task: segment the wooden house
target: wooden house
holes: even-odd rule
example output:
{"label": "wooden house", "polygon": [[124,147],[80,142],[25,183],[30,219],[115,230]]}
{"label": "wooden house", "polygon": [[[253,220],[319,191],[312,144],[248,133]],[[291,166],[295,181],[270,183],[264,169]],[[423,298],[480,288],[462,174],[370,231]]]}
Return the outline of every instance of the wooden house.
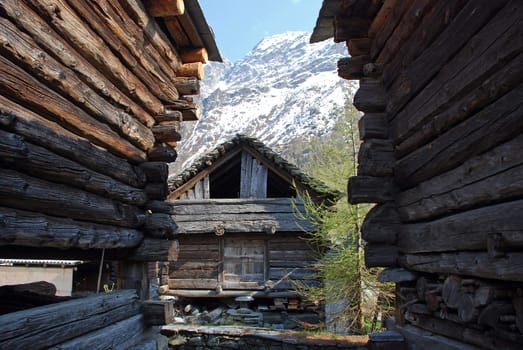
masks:
{"label": "wooden house", "polygon": [[380,275],[381,280],[395,282],[397,302],[396,327],[404,336],[409,349],[521,349],[523,345],[523,165],[523,2],[507,0],[490,1],[476,0],[439,1],[434,0],[324,0],[311,41],[318,41],[330,38],[347,44],[350,56],[338,61],[338,72],[342,78],[360,80],[360,87],[354,98],[354,105],[365,114],[360,121],[362,143],[359,153],[358,175],[350,179],[348,184],[350,203],[377,203],[366,218],[362,228],[367,266],[388,268]]}
{"label": "wooden house", "polygon": [[[151,261],[170,261],[176,257],[177,243],[173,238],[173,222],[169,216],[148,209],[149,201],[166,199],[168,164],[176,159],[176,143],[180,138],[180,122],[199,118],[199,108],[190,96],[198,94],[203,64],[209,60],[221,60],[211,31],[196,0],[117,0],[84,1],[62,0],[2,0],[0,7],[0,258],[97,261],[101,266],[110,261],[116,266],[117,291],[0,316],[0,348],[111,348],[126,349],[139,341],[148,321],[150,307],[142,301],[147,297],[147,263]],[[169,305],[159,305],[161,312]]]}
{"label": "wooden house", "polygon": [[202,157],[184,171],[169,181],[170,193],[168,199],[170,211],[178,226],[177,230],[180,247],[178,260],[170,264],[168,279],[169,293],[184,297],[203,297],[224,298],[248,295],[257,298],[297,297],[294,281],[310,284],[320,283],[313,276],[312,264],[318,257],[319,251],[306,241],[307,232],[314,229],[310,220],[297,214],[305,215],[305,208],[299,194],[307,191],[316,202],[332,201],[337,195],[321,183],[310,178],[256,139],[238,135]]}

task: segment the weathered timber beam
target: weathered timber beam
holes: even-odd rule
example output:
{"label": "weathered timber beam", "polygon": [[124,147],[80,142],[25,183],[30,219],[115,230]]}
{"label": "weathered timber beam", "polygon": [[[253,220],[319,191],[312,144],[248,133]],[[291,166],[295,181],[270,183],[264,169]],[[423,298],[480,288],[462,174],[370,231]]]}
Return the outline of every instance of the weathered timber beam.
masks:
{"label": "weathered timber beam", "polygon": [[[91,169],[119,180],[134,187],[144,187],[146,180],[145,175],[122,158],[116,156],[106,150],[96,146],[87,140],[32,112],[0,95],[0,127],[5,128],[24,137],[24,139],[34,144],[50,150],[57,154],[79,163]],[[117,167],[113,166],[118,163]]]}
{"label": "weathered timber beam", "polygon": [[397,55],[401,55],[400,51],[402,47],[409,38],[413,30],[417,28],[420,22],[433,6],[433,3],[429,1],[419,2],[402,1],[408,4],[406,9],[397,25],[384,44],[382,48],[378,51],[379,47],[373,46],[373,50],[371,50],[371,56],[376,57],[375,62],[381,64],[388,63],[391,59]]}
{"label": "weathered timber beam", "polygon": [[378,12],[374,18],[368,30],[368,34],[370,38],[374,38],[385,22],[392,14],[393,10],[396,6],[395,6],[398,0],[384,0],[382,5]]}
{"label": "weathered timber beam", "polygon": [[154,124],[154,118],[139,105],[121,91],[105,76],[85,59],[81,54],[76,51],[53,30],[48,23],[39,16],[29,7],[21,2],[5,1],[0,3],[0,7],[6,15],[11,20],[30,34],[33,40],[43,49],[49,53],[59,53],[55,58],[67,67],[75,72],[79,77],[100,94],[110,99],[113,103],[131,111],[142,123],[149,127]]}
{"label": "weathered timber beam", "polygon": [[153,200],[162,200],[166,199],[169,193],[169,191],[168,186],[166,182],[159,182],[157,183],[148,183],[145,187],[145,192],[147,195],[148,199]]}
{"label": "weathered timber beam", "polygon": [[148,157],[149,161],[156,162],[174,162],[177,158],[177,153],[176,149],[169,145],[161,144],[156,146],[148,152]]}
{"label": "weathered timber beam", "polygon": [[131,204],[138,205],[143,205],[147,200],[146,191],[132,187],[110,177],[96,172],[64,157],[58,155],[43,147],[37,146],[24,141],[24,137],[0,130],[0,163],[9,168],[13,168],[39,178],[73,186],[99,195]]}
{"label": "weathered timber beam", "polygon": [[[111,293],[103,293],[92,296],[25,310],[7,314],[0,316],[0,344],[1,348],[21,349],[25,348],[44,349],[97,329],[102,329],[116,322],[138,314],[140,305],[135,290],[119,290]],[[120,328],[120,332],[128,336],[127,332],[122,332]],[[120,347],[116,343],[115,348]]]}
{"label": "weathered timber beam", "polygon": [[416,271],[434,273],[445,273],[474,276],[490,279],[522,282],[523,278],[521,274],[521,269],[523,269],[523,254],[518,252],[508,253],[499,257],[492,257],[487,253],[474,251],[472,252],[440,253],[422,254],[405,254],[400,257],[400,265],[406,268]]}
{"label": "weathered timber beam", "polygon": [[179,122],[183,121],[183,116],[181,111],[166,108],[162,113],[154,116],[154,118],[158,123],[167,122]]}
{"label": "weathered timber beam", "polygon": [[379,113],[384,112],[387,104],[387,96],[385,91],[380,80],[371,79],[361,80],[359,88],[354,96],[354,106],[360,111],[367,113]]}
{"label": "weathered timber beam", "polygon": [[156,142],[160,143],[164,142],[179,141],[183,138],[180,133],[180,126],[176,123],[177,124],[157,125],[153,126],[152,131],[155,137]]}
{"label": "weathered timber beam", "polygon": [[403,45],[400,55],[396,55],[384,68],[383,77],[384,85],[388,88],[403,70],[401,67],[408,67],[426,48],[430,46],[438,35],[439,35],[461,10],[467,0],[458,0],[450,2],[435,2],[428,14],[424,16],[421,22],[411,35],[409,41],[413,45]]}
{"label": "weathered timber beam", "polygon": [[163,162],[144,162],[139,165],[139,167],[144,173],[147,179],[147,182],[152,183],[166,183],[168,178],[169,172],[169,167],[167,163]]}
{"label": "weathered timber beam", "polygon": [[[33,110],[57,121],[63,126],[68,129],[77,132],[82,136],[103,147],[119,155],[137,162],[145,161],[145,152],[124,139],[107,125],[95,119],[90,115],[52,90],[45,86],[29,74],[4,57],[0,56],[0,73],[3,78],[0,82],[0,86],[2,86],[3,93],[8,94]],[[149,147],[149,144],[142,146],[145,148]]]}
{"label": "weathered timber beam", "polygon": [[400,215],[404,221],[411,221],[424,220],[440,216],[452,211],[462,210],[467,208],[519,197],[523,197],[523,183],[520,175],[523,171],[523,134],[512,140],[496,147],[491,150],[470,159],[456,168],[424,182],[404,192],[400,192],[397,199]]}
{"label": "weathered timber beam", "polygon": [[142,261],[157,262],[155,261],[167,262],[176,261],[179,253],[179,243],[175,240],[159,239],[145,238],[140,245],[130,252],[126,257],[126,259],[134,261]]}
{"label": "weathered timber beam", "polygon": [[170,65],[174,71],[177,71],[182,62],[177,52],[171,44],[170,41],[154,19],[147,14],[147,11],[141,1],[137,0],[118,0],[119,5],[132,17],[136,24],[141,27],[147,39],[151,43]]}
{"label": "weathered timber beam", "polygon": [[[423,145],[429,142],[453,127],[492,103],[522,82],[523,70],[523,52],[501,68],[472,88],[467,86],[467,92],[460,94],[453,94],[449,92],[449,96],[459,96],[459,99],[446,99],[442,98],[429,104],[415,113],[416,117],[412,115],[406,118],[402,111],[392,123],[391,132],[398,141],[395,150],[396,156],[400,158],[407,155]],[[467,79],[455,80],[460,83]],[[448,86],[455,86],[448,82]],[[440,105],[440,109],[433,108]]]}
{"label": "weathered timber beam", "polygon": [[255,298],[279,298],[277,297],[286,298],[284,297],[293,298],[298,297],[300,293],[291,291],[283,292],[276,292],[256,291],[234,290],[225,290],[218,293],[214,290],[190,289],[180,289],[172,288],[165,292],[165,294],[188,298],[196,298],[200,297],[207,298],[218,298],[235,297],[247,295],[253,296]]}
{"label": "weathered timber beam", "polygon": [[166,238],[168,239],[173,238],[175,233],[178,232],[179,228],[172,216],[167,214],[159,213],[153,213],[147,215],[145,222],[145,231],[147,236],[158,238]]}
{"label": "weathered timber beam", "polygon": [[386,243],[393,244],[396,242],[398,235],[401,231],[401,222],[396,206],[393,202],[386,202],[375,206],[369,211],[365,218],[361,228],[362,237],[365,241],[375,243]]}
{"label": "weathered timber beam", "polygon": [[165,106],[165,114],[171,114],[175,111],[181,112],[183,121],[192,121],[199,120],[201,116],[201,112],[199,107],[200,106],[194,103],[182,100],[179,100],[174,103]]}
{"label": "weathered timber beam", "polygon": [[165,101],[177,100],[179,95],[173,84],[171,77],[175,77],[175,72],[163,58],[153,45],[149,45],[145,40],[142,29],[130,18],[122,7],[116,1],[97,1],[96,4],[68,0],[70,5],[81,15],[86,22],[96,30],[97,34],[125,60],[127,65],[147,86],[157,97]]}
{"label": "weathered timber beam", "polygon": [[374,138],[377,139],[385,139],[389,138],[389,126],[387,122],[386,115],[385,113],[365,113],[360,119],[358,123],[359,131],[359,135],[361,140],[365,140]]}
{"label": "weathered timber beam", "polygon": [[334,21],[334,42],[343,42],[353,38],[358,38],[367,37],[367,33],[370,25],[370,20],[366,18],[335,16]]}
{"label": "weathered timber beam", "polygon": [[401,74],[390,87],[387,105],[387,111],[390,119],[394,118],[398,111],[400,111],[408,101],[420,91],[433,77],[434,72],[438,72],[470,39],[474,35],[485,25],[499,9],[505,5],[505,2],[494,2],[487,0],[479,0],[474,2],[468,2],[455,18],[455,19],[448,24],[445,29],[419,57],[405,70]]}
{"label": "weathered timber beam", "polygon": [[181,15],[185,13],[185,5],[183,0],[142,0],[143,4],[147,10],[150,15],[154,17],[163,17],[176,16]]}
{"label": "weathered timber beam", "polygon": [[139,227],[142,223],[143,211],[137,207],[115,201],[71,187],[35,178],[9,169],[0,169],[0,205],[31,211],[38,211],[49,215],[66,216],[74,219],[87,220],[98,223],[128,227]]}
{"label": "weathered timber beam", "polygon": [[301,201],[288,198],[266,198],[262,199],[246,198],[238,198],[234,199],[181,200],[170,203],[164,202],[149,202],[147,207],[157,211],[180,215],[203,214],[210,215],[253,213],[275,214],[282,213],[292,214],[295,208],[304,213],[304,205]]}
{"label": "weathered timber beam", "polygon": [[169,324],[174,322],[174,317],[175,313],[174,308],[174,300],[148,300],[143,303],[140,310],[144,317],[144,320],[147,325],[164,325]]}
{"label": "weathered timber beam", "polygon": [[135,247],[139,245],[143,238],[143,233],[137,230],[110,226],[63,218],[49,216],[39,213],[18,210],[4,207],[0,207],[0,225],[2,232],[0,236],[0,245],[10,245],[67,249],[75,248],[82,249],[119,249]]}
{"label": "weathered timber beam", "polygon": [[414,152],[397,161],[395,173],[395,177],[402,186],[411,187],[423,181],[445,172],[457,166],[463,162],[519,135],[523,129],[523,88],[522,83],[511,91],[493,103],[429,143],[419,148]]}
{"label": "weathered timber beam", "polygon": [[198,80],[202,80],[204,77],[204,71],[203,64],[200,62],[192,62],[188,63],[183,63],[180,67],[177,72],[177,75],[181,77],[194,77],[198,79]]}
{"label": "weathered timber beam", "polygon": [[236,219],[215,221],[190,221],[180,222],[176,221],[178,225],[178,233],[188,234],[209,232],[210,233],[225,233],[225,234],[233,232],[274,232],[274,228],[277,231],[294,232],[301,232],[304,230],[311,230],[313,229],[312,225],[308,222],[297,223],[295,219],[290,220],[272,219],[261,219],[249,220],[236,216]]}
{"label": "weathered timber beam", "polygon": [[347,46],[348,46],[349,54],[354,57],[359,56],[368,56],[370,51],[371,40],[372,39],[364,37],[366,38],[354,38],[349,40]]}
{"label": "weathered timber beam", "polygon": [[358,153],[358,175],[369,176],[392,176],[394,172],[395,160],[392,141],[384,139],[368,139],[361,144]]}
{"label": "weathered timber beam", "polygon": [[417,274],[411,271],[401,268],[388,268],[383,270],[379,273],[377,278],[379,282],[385,283],[388,282],[392,282],[396,283],[416,281],[418,276]]}
{"label": "weathered timber beam", "polygon": [[353,204],[364,203],[381,203],[392,200],[397,192],[397,188],[393,178],[391,177],[354,176],[348,179],[348,190],[349,202]]}
{"label": "weathered timber beam", "polygon": [[[466,45],[423,89],[410,100],[403,110],[398,113],[393,131],[399,141],[404,141],[406,137],[413,134],[425,124],[433,124],[437,125],[443,122],[447,128],[461,121],[464,114],[468,116],[482,107],[482,100],[474,102],[472,110],[463,111],[457,116],[444,114],[452,120],[445,123],[440,115],[445,108],[459,100],[463,110],[463,96],[468,95],[471,88],[477,89],[482,85],[489,85],[488,96],[485,90],[479,97],[492,101],[499,97],[500,90],[506,92],[522,81],[521,49],[523,45],[523,31],[520,24],[523,10],[516,1],[508,5],[478,33],[469,41]],[[517,76],[507,75],[510,71]]]}
{"label": "weathered timber beam", "polygon": [[[140,101],[150,111],[155,114],[162,110],[162,104],[138,78],[128,69],[124,65],[115,55],[100,37],[85,23],[75,14],[74,10],[67,5],[63,0],[58,0],[58,4],[51,0],[27,0],[40,15],[52,23],[54,29],[64,37],[66,37],[71,44],[94,65],[99,69],[110,75],[121,89],[134,98]],[[60,9],[59,13],[54,11],[57,5]]]}
{"label": "weathered timber beam", "polygon": [[176,77],[173,79],[176,88],[178,91],[180,95],[198,95],[200,92],[200,84],[198,79],[193,77]]}
{"label": "weathered timber beam", "polygon": [[353,56],[351,57],[347,57],[339,59],[337,63],[337,68],[338,76],[344,79],[351,80],[356,80],[361,78],[364,76],[363,67],[370,62],[369,56]]}
{"label": "weathered timber beam", "polygon": [[[31,72],[50,84],[52,88],[58,86],[64,95],[70,97],[73,101],[86,107],[87,111],[100,120],[108,123],[116,128],[132,142],[144,149],[150,148],[154,142],[153,136],[148,128],[121,109],[117,109],[111,104],[95,92],[71,70],[62,65],[50,55],[40,49],[30,36],[24,34],[9,21],[0,17],[0,43],[2,48],[1,52],[9,57],[14,61],[21,59],[22,64]],[[35,56],[35,52],[40,53]]]}
{"label": "weathered timber beam", "polygon": [[398,248],[396,246],[388,244],[368,243],[365,247],[364,259],[366,267],[393,267],[398,266],[399,252]]}
{"label": "weathered timber beam", "polygon": [[183,63],[198,62],[205,64],[208,62],[208,54],[206,49],[202,47],[203,48],[187,49],[182,49],[180,53],[181,58]]}
{"label": "weathered timber beam", "polygon": [[129,349],[130,347],[139,343],[143,340],[143,334],[146,330],[144,316],[140,314],[131,317],[127,319],[116,322],[103,328],[56,345],[48,350],[68,350],[87,349],[94,350],[115,349],[119,348],[124,349]]}
{"label": "weathered timber beam", "polygon": [[[456,214],[433,221],[414,224],[406,224],[402,226],[398,239],[398,244],[401,252],[408,253],[437,252],[467,250],[481,250],[485,251],[494,249],[501,252],[505,250],[515,250],[523,248],[523,217],[521,213],[523,209],[523,200],[519,200],[493,205]],[[495,243],[495,247],[489,246]]]}

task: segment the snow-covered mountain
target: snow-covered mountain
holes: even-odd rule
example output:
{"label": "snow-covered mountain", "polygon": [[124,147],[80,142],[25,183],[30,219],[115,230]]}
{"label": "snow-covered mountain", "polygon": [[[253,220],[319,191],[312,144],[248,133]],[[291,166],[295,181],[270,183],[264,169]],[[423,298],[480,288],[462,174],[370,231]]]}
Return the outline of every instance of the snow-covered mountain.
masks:
{"label": "snow-covered mountain", "polygon": [[171,169],[171,173],[177,173],[208,150],[240,133],[257,138],[285,157],[286,149],[298,140],[305,140],[312,135],[327,134],[331,130],[340,107],[348,94],[353,95],[356,85],[338,77],[336,66],[338,59],[347,55],[345,45],[326,41],[314,44],[308,44],[310,33],[300,32],[289,32],[262,40],[245,58],[233,64],[227,60],[223,63],[209,62],[205,68],[205,78],[201,85],[202,111],[202,119],[192,125],[184,125],[183,139],[178,146],[179,157]]}

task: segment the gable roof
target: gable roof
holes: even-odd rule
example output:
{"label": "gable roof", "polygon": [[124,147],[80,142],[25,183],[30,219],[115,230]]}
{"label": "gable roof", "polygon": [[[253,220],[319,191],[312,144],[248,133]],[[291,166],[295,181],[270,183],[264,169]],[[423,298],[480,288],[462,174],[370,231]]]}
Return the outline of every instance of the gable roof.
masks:
{"label": "gable roof", "polygon": [[323,198],[334,201],[341,196],[340,192],[329,188],[322,182],[309,176],[301,171],[294,165],[290,163],[278,154],[257,139],[241,134],[237,134],[234,138],[221,144],[198,159],[180,173],[168,180],[170,193],[174,191],[182,186],[203,171],[211,167],[218,160],[225,157],[226,155],[242,146],[250,147],[280,170],[287,174],[291,178],[300,186],[309,191],[311,195],[319,199]]}

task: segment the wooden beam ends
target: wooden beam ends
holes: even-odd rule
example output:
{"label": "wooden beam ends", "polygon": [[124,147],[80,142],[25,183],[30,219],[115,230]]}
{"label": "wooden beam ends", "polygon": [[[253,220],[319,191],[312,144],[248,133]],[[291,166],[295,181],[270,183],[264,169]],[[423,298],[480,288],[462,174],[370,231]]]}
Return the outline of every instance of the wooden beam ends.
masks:
{"label": "wooden beam ends", "polygon": [[199,80],[202,80],[204,77],[204,68],[203,63],[199,62],[192,62],[190,63],[185,63],[181,65],[177,72],[177,75],[183,77],[195,77]]}
{"label": "wooden beam ends", "polygon": [[186,48],[180,50],[180,56],[182,60],[183,63],[200,62],[204,64],[208,63],[208,53],[206,49],[204,48],[198,48],[190,49]]}
{"label": "wooden beam ends", "polygon": [[143,3],[147,11],[151,16],[156,17],[164,17],[184,15],[185,11],[185,7],[184,0],[143,0]]}

